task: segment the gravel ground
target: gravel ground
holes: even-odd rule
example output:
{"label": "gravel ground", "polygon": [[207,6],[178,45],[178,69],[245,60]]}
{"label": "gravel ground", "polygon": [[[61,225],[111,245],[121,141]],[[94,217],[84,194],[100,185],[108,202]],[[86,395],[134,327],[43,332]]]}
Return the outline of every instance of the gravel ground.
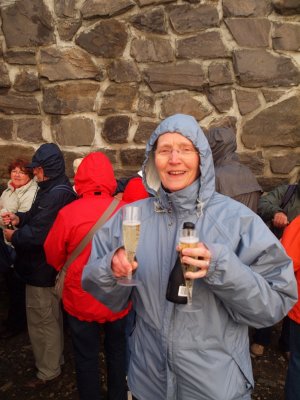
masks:
{"label": "gravel ground", "polygon": [[[0,340],[0,400],[36,400],[40,399],[47,400],[79,400],[77,393],[75,380],[74,363],[71,348],[70,338],[68,334],[65,335],[65,362],[60,380],[57,381],[52,385],[39,391],[31,392],[24,391],[23,384],[28,380],[34,377],[35,373],[34,366],[34,361],[28,336],[25,332],[9,340]],[[252,398],[256,400],[284,400],[283,390],[287,365],[287,361],[279,351],[277,347],[277,341],[280,330],[280,323],[274,327],[273,337],[271,346],[266,351],[264,356],[252,360],[256,386]],[[5,300],[2,295],[0,302],[0,320],[4,317]],[[103,353],[101,357],[102,370],[105,364]],[[103,380],[102,385],[105,392],[105,381]]]}

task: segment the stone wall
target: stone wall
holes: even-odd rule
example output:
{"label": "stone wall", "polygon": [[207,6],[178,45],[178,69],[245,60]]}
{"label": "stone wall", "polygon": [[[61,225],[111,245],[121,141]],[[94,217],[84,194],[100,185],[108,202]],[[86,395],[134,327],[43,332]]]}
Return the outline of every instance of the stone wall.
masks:
{"label": "stone wall", "polygon": [[194,115],[205,130],[213,126],[228,125],[235,127],[241,160],[250,166],[266,190],[283,181],[295,182],[300,172],[300,0],[56,0],[0,0],[0,158],[0,178],[7,178],[6,166],[9,159],[21,155],[30,157],[42,142],[55,141],[65,153],[68,174],[72,177],[72,160],[94,150],[104,151],[112,160],[118,177],[128,175],[138,170],[143,160],[145,144],[151,132],[160,120],[173,113],[180,112]]}

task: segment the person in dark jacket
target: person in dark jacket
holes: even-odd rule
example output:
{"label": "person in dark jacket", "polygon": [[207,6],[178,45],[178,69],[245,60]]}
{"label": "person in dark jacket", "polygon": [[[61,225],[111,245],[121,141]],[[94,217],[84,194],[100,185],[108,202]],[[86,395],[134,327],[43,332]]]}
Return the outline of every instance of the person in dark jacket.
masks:
{"label": "person in dark jacket", "polygon": [[[300,192],[299,177],[298,180],[298,184],[292,185],[292,190],[289,195],[290,188],[288,184],[280,185],[261,197],[258,206],[258,213],[278,238],[282,236],[283,231],[300,213]],[[254,332],[253,338],[253,342],[251,346],[251,355],[254,357],[261,357],[264,353],[265,347],[271,344],[272,326],[264,328],[258,329]],[[281,332],[278,344],[279,348],[284,354],[286,358],[289,358],[290,350],[289,342],[290,320],[288,316],[283,319]]]}
{"label": "person in dark jacket", "polygon": [[29,211],[22,213],[9,213],[3,214],[2,219],[6,225],[10,222],[18,228],[16,230],[4,229],[5,238],[12,243],[16,251],[15,270],[26,284],[26,307],[28,330],[33,350],[38,377],[26,383],[26,388],[35,389],[44,386],[60,375],[63,349],[62,317],[59,300],[54,293],[54,285],[57,272],[47,263],[43,247],[44,242],[60,208],[74,200],[76,196],[65,173],[65,165],[63,155],[58,146],[53,143],[45,143],[36,152],[27,168],[32,168],[39,187],[36,197]]}
{"label": "person in dark jacket", "polygon": [[220,193],[228,196],[244,204],[255,212],[257,212],[258,204],[262,191],[260,186],[257,181],[255,176],[250,169],[239,161],[239,157],[236,151],[237,149],[236,136],[232,128],[225,128],[218,127],[210,130],[206,135],[212,152],[215,170],[215,177],[216,191]]}

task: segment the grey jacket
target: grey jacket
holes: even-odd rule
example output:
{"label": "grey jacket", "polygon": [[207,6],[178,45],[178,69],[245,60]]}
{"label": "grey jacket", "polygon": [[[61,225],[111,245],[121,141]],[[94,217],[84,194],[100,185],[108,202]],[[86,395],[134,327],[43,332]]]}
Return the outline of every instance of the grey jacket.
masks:
{"label": "grey jacket", "polygon": [[[120,211],[94,236],[91,257],[83,272],[82,287],[115,311],[123,309],[131,297],[136,314],[136,325],[130,339],[131,356],[128,377],[129,387],[136,398],[144,400],[250,400],[254,383],[249,353],[248,326],[261,327],[271,325],[282,319],[296,301],[297,293],[292,264],[281,245],[258,216],[242,204],[215,192],[213,162],[210,148],[204,134],[193,117],[182,115],[175,115],[162,122],[151,136],[146,149],[146,159],[143,166],[144,183],[153,197],[137,202],[142,208],[142,221],[137,256],[139,266],[135,276],[143,283],[134,289],[117,285],[111,270],[111,258],[118,247],[122,246],[121,217]],[[193,311],[189,312],[188,306],[175,304],[166,300],[166,290],[170,272],[176,260],[176,244],[178,240],[178,231],[185,220],[195,222],[199,237],[208,247],[212,253],[212,258],[207,276],[194,282],[193,299]],[[167,132],[179,132],[190,139],[199,151],[201,160],[201,174],[200,179],[181,191],[166,193],[162,188],[153,163],[153,146],[159,135]]]}

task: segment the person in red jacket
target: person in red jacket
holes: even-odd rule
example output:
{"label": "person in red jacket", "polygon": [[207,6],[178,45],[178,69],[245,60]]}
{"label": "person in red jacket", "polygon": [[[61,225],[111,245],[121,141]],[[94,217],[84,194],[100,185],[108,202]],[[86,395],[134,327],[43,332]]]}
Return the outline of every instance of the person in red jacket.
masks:
{"label": "person in red jacket", "polygon": [[[290,331],[289,336],[291,356],[290,356],[285,387],[285,395],[286,400],[300,400],[300,379],[299,381],[300,373],[300,298],[288,314],[290,321]],[[300,216],[297,216],[285,229],[281,241],[286,250],[287,254],[292,258],[298,287],[298,296],[300,292]]]}
{"label": "person in red jacket", "polygon": [[[126,369],[125,365],[126,351],[126,338],[125,333],[126,319],[130,306],[116,314],[82,289],[81,282],[82,271],[89,257],[91,249],[91,241],[67,270],[62,296],[63,305],[66,312],[73,345],[75,360],[76,377],[80,400],[103,400],[100,387],[100,370],[99,366],[100,334],[103,326],[105,335],[104,346],[106,355],[108,388],[108,400],[127,400]],[[60,270],[72,252],[112,202],[114,193],[117,185],[112,166],[108,158],[102,152],[94,152],[86,156],[82,161],[74,177],[75,189],[80,198],[68,206],[61,209],[48,235],[44,246],[48,263],[53,266],[56,270]],[[126,203],[120,202],[117,208]]]}

